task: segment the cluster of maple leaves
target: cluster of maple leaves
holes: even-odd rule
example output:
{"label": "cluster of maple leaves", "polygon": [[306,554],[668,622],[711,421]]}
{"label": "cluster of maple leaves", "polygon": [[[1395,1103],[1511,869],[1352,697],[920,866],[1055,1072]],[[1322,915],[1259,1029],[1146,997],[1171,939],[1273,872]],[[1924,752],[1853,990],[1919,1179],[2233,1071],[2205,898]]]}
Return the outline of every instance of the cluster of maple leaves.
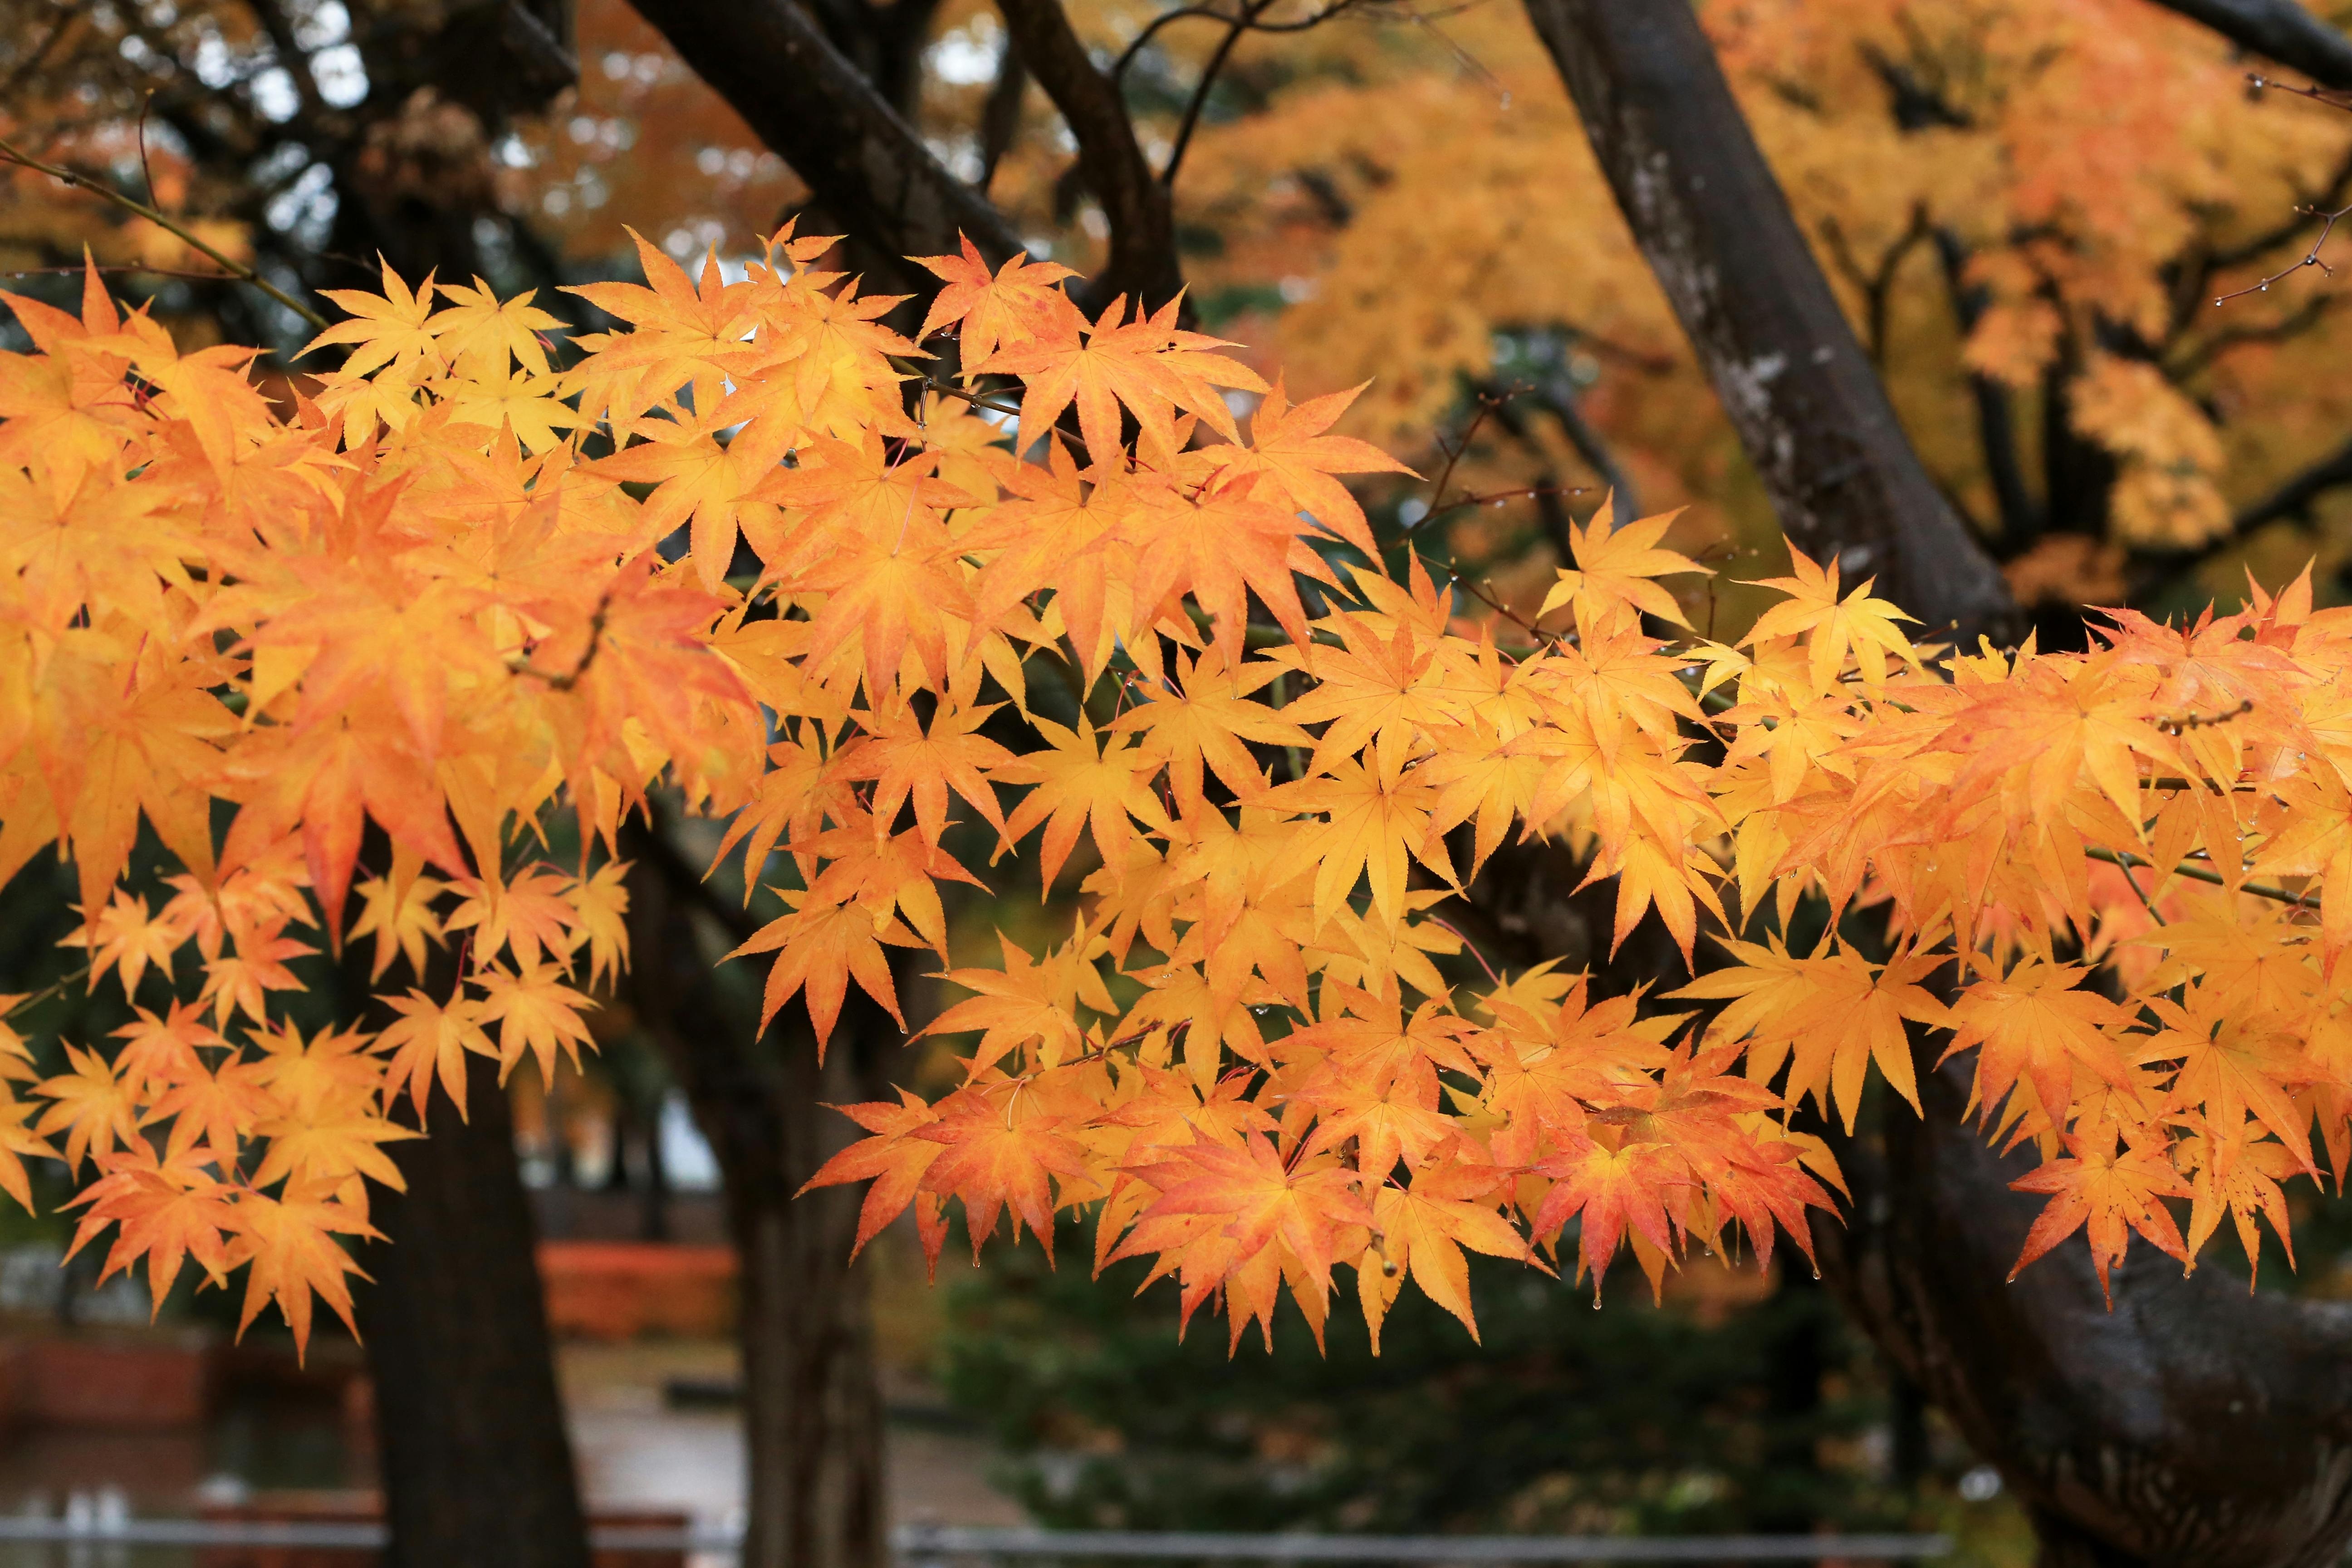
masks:
{"label": "cluster of maple leaves", "polygon": [[[344,1318],[371,1180],[397,1187],[395,1102],[463,1094],[467,1053],[552,1067],[628,954],[617,826],[659,784],[728,824],[723,843],[787,908],[740,951],[770,954],[766,1017],[799,997],[823,1041],[854,982],[896,1016],[890,946],[950,958],[940,883],[981,881],[949,848],[982,826],[1071,900],[1067,940],[946,974],[969,994],[926,1030],[971,1042],[961,1088],[848,1109],[866,1132],[817,1182],[871,1180],[858,1245],[908,1207],[935,1258],[955,1199],[975,1240],[1092,1205],[1097,1262],[1133,1254],[1266,1332],[1286,1289],[1320,1335],[1343,1267],[1373,1331],[1406,1279],[1471,1324],[1465,1249],[1544,1262],[1567,1247],[1596,1282],[1626,1247],[1653,1278],[1690,1247],[1798,1242],[1840,1178],[1826,1143],[1790,1121],[1806,1100],[1850,1128],[1872,1068],[1916,1106],[1913,1034],[1978,1054],[1977,1102],[1990,1134],[2038,1146],[2049,1204],[2020,1266],[2085,1224],[2102,1276],[2134,1230],[2186,1260],[2225,1216],[2287,1230],[2279,1180],[2352,1155],[2352,1041],[2335,967],[2352,931],[2352,616],[2312,610],[2308,584],[2182,630],[2126,614],[2094,654],[1957,654],[1931,667],[1892,606],[1798,554],[1776,604],[1737,645],[1653,633],[1681,613],[1659,579],[1701,569],[1661,544],[1669,519],[1587,524],[1537,624],[1473,619],[1415,556],[1393,575],[1342,475],[1401,471],[1375,447],[1330,433],[1352,393],[1297,404],[1163,310],[1081,314],[1055,266],[942,257],[922,343],[955,342],[954,381],[788,228],[739,281],[641,249],[648,283],[580,290],[626,329],[583,338],[559,366],[530,297],[390,277],[313,346],[348,352],[284,410],[255,388],[243,349],[187,353],[89,279],[79,317],[12,298],[36,352],[0,356],[0,878],[53,845],[79,868],[90,984],[119,984],[138,1020],[44,1079],[25,1040],[0,1029],[0,1185],[28,1203],[26,1156],[88,1171],[79,1243],[115,1226],[108,1269],[145,1262],[158,1300],[188,1261],[308,1332],[315,1296]],[[1706,1019],[1545,967],[1457,987],[1465,942],[1443,909],[1513,833],[1570,837],[1616,887],[1616,941],[1653,911],[1681,946],[1728,955],[1672,996],[1720,1005]],[[389,1026],[303,1032],[272,1011],[301,953],[368,939]],[[125,885],[142,818],[178,864],[160,907]],[[568,808],[590,847],[572,868],[541,858],[542,817]],[[1780,941],[1806,898],[1827,903],[1828,934],[1801,952]],[[369,819],[389,847],[353,887]]]}

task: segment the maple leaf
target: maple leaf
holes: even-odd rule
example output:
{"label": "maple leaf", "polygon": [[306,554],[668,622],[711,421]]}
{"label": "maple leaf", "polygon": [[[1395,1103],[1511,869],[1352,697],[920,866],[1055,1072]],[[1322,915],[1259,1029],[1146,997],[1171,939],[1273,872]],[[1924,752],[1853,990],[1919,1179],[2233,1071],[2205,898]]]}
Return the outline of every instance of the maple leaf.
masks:
{"label": "maple leaf", "polygon": [[989,704],[961,709],[945,706],[934,710],[928,728],[903,704],[861,716],[864,737],[840,759],[840,778],[876,781],[871,810],[877,832],[888,830],[909,798],[913,800],[917,823],[927,842],[936,847],[947,826],[947,796],[950,787],[1003,835],[1006,830],[998,802],[982,770],[1008,766],[1015,759],[1002,745],[976,732],[1000,705]]}
{"label": "maple leaf", "polygon": [[993,275],[969,237],[959,233],[960,255],[915,258],[947,284],[934,298],[917,337],[923,340],[948,325],[959,325],[963,363],[968,372],[982,371],[1000,343],[1023,344],[1033,339],[1075,338],[1084,321],[1058,285],[1077,274],[1055,263],[1033,261],[1025,252],[1015,251]]}
{"label": "maple leaf", "polygon": [[72,1072],[40,1081],[34,1091],[51,1102],[33,1129],[37,1135],[64,1131],[68,1133],[64,1159],[78,1174],[86,1151],[102,1159],[121,1143],[126,1147],[139,1142],[137,1086],[117,1075],[100,1053],[67,1045],[63,1048]]}
{"label": "maple leaf", "polygon": [[579,1014],[596,1005],[593,1000],[562,983],[567,972],[551,963],[525,962],[511,973],[494,967],[477,977],[486,993],[477,1016],[478,1024],[499,1023],[499,1054],[501,1084],[527,1049],[534,1053],[543,1083],[554,1081],[554,1057],[559,1047],[569,1055],[575,1069],[579,1067],[578,1047],[584,1043],[593,1047],[593,1037]]}
{"label": "maple leaf", "polygon": [[1598,1303],[1603,1277],[1629,1227],[1663,1255],[1675,1251],[1667,1203],[1680,1198],[1692,1181],[1686,1166],[1671,1147],[1660,1142],[1624,1140],[1618,1128],[1601,1127],[1598,1138],[1568,1132],[1560,1150],[1535,1166],[1535,1172],[1556,1180],[1529,1222],[1529,1234],[1542,1241],[1558,1236],[1570,1217],[1580,1217],[1579,1274],[1591,1273]]}
{"label": "maple leaf", "polygon": [[1378,1248],[1435,1302],[1462,1321],[1475,1342],[1478,1331],[1472,1307],[1464,1247],[1496,1257],[1524,1258],[1529,1255],[1525,1239],[1489,1205],[1477,1201],[1507,1185],[1508,1173],[1471,1161],[1455,1163],[1433,1163],[1415,1172],[1409,1187],[1384,1187],[1373,1194],[1371,1223]]}
{"label": "maple leaf", "polygon": [[52,1144],[26,1124],[42,1107],[31,1101],[19,1100],[6,1085],[0,1083],[0,1190],[8,1193],[26,1213],[37,1213],[22,1158],[28,1154],[55,1160],[61,1157]]}
{"label": "maple leaf", "polygon": [[425,326],[436,285],[430,273],[412,293],[399,276],[380,258],[383,289],[380,297],[361,289],[320,290],[321,295],[350,313],[350,319],[330,325],[297,353],[298,359],[330,344],[353,344],[355,349],[337,370],[341,378],[362,378],[388,364],[396,368],[420,360],[436,352],[436,333]]}
{"label": "maple leaf", "polygon": [[315,1298],[325,1301],[357,1338],[347,1277],[368,1278],[333,1238],[340,1235],[376,1240],[383,1239],[362,1217],[331,1198],[323,1186],[293,1184],[277,1199],[247,1188],[240,1192],[234,1214],[239,1229],[228,1247],[229,1267],[247,1266],[247,1289],[240,1312],[239,1336],[266,1305],[275,1301],[296,1340],[299,1360],[306,1358]]}
{"label": "maple leaf", "polygon": [[803,1185],[800,1192],[869,1179],[874,1181],[861,1205],[860,1221],[851,1257],[855,1257],[919,1195],[923,1176],[943,1151],[941,1143],[912,1135],[937,1119],[934,1110],[902,1087],[899,1104],[879,1101],[837,1108],[871,1135],[832,1156]]}
{"label": "maple leaf", "polygon": [[1356,438],[1326,434],[1364,391],[1364,386],[1316,397],[1295,406],[1289,403],[1284,379],[1279,375],[1251,415],[1248,444],[1217,447],[1209,454],[1217,472],[1229,476],[1250,476],[1282,497],[1293,511],[1303,512],[1376,562],[1381,557],[1359,502],[1333,476],[1342,474],[1400,473],[1414,478],[1421,477],[1377,447]]}
{"label": "maple leaf", "polygon": [[1082,827],[1090,827],[1093,841],[1106,865],[1119,865],[1133,834],[1130,817],[1164,831],[1171,823],[1146,783],[1160,763],[1117,734],[1100,745],[1090,720],[1082,713],[1076,731],[1045,718],[1034,722],[1053,749],[1017,757],[992,772],[993,782],[1037,786],[1022,799],[1003,826],[997,858],[1041,823],[1046,826],[1040,852],[1043,885],[1049,889],[1068,858]]}
{"label": "maple leaf", "polygon": [[1280,809],[1328,813],[1326,824],[1301,826],[1277,859],[1273,876],[1315,868],[1314,906],[1318,927],[1349,897],[1360,878],[1369,877],[1373,908],[1394,920],[1402,907],[1409,861],[1415,858],[1451,884],[1456,880],[1442,844],[1433,844],[1428,829],[1429,809],[1434,792],[1413,774],[1388,780],[1353,760],[1338,763],[1328,777],[1297,781],[1265,792],[1258,804]]}
{"label": "maple leaf", "polygon": [[767,952],[778,952],[764,988],[761,1027],[762,1032],[791,998],[806,987],[806,1003],[822,1056],[835,1026],[851,977],[905,1029],[888,963],[880,944],[916,945],[917,940],[887,916],[880,921],[856,904],[821,900],[806,893],[777,889],[791,910],[723,956],[727,959]]}
{"label": "maple leaf", "polygon": [[1615,527],[1612,495],[1581,529],[1571,523],[1569,530],[1573,568],[1563,567],[1539,607],[1539,616],[1566,604],[1571,607],[1579,630],[1591,637],[1623,618],[1647,613],[1677,625],[1688,626],[1675,597],[1653,580],[1663,575],[1713,573],[1677,552],[1659,547],[1658,542],[1680,514],[1680,509]]}
{"label": "maple leaf", "polygon": [[1205,774],[1212,773],[1239,798],[1251,798],[1265,787],[1264,771],[1250,754],[1247,742],[1297,747],[1313,744],[1311,736],[1280,712],[1249,698],[1283,674],[1280,665],[1261,663],[1232,668],[1219,655],[1206,654],[1196,663],[1178,655],[1176,686],[1137,679],[1129,689],[1143,700],[1113,721],[1113,734],[1139,733],[1141,753],[1167,765],[1171,790],[1180,811],[1189,816],[1202,805]]}
{"label": "maple leaf", "polygon": [[1970,1100],[1987,1120],[2021,1079],[2031,1086],[2039,1106],[2055,1125],[2061,1123],[2074,1095],[2074,1073],[2078,1065],[2126,1094],[2136,1096],[2139,1090],[2123,1054],[2118,1037],[2130,1017],[2126,1010],[2093,991],[2080,989],[2088,973],[2077,964],[2043,964],[2028,959],[2003,976],[1983,977],[1963,987],[1951,1007],[1953,1037],[1940,1061],[1972,1047],[1980,1048]]}
{"label": "maple leaf", "polygon": [[1816,690],[1831,690],[1849,656],[1856,659],[1866,684],[1874,689],[1885,682],[1890,657],[1917,668],[1917,655],[1895,622],[1913,619],[1892,603],[1869,596],[1874,579],[1866,580],[1843,599],[1839,595],[1839,564],[1833,558],[1825,569],[1790,545],[1792,576],[1761,580],[1750,585],[1774,588],[1789,595],[1788,601],[1767,609],[1742,640],[1742,646],[1759,647],[1776,637],[1807,636],[1810,675]]}
{"label": "maple leaf", "polygon": [[359,886],[362,906],[347,936],[352,942],[372,934],[375,940],[371,982],[381,981],[396,952],[407,957],[412,973],[421,977],[425,968],[426,942],[440,945],[446,933],[433,905],[449,885],[433,877],[415,874],[414,869],[404,881],[398,878],[373,878]]}
{"label": "maple leaf", "polygon": [[2187,1263],[2189,1254],[2173,1218],[2159,1200],[2166,1197],[2193,1195],[2161,1147],[2108,1122],[2086,1134],[2063,1133],[2066,1154],[2011,1183],[2011,1189],[2051,1195],[2031,1228],[2010,1279],[2079,1229],[2085,1228],[2095,1269],[2111,1307],[2108,1269],[2125,1255],[2132,1229],[2169,1255]]}
{"label": "maple leaf", "polygon": [[426,1124],[426,1101],[436,1076],[463,1120],[467,1119],[466,1052],[510,1062],[482,1029],[483,1004],[459,994],[444,1005],[413,987],[405,997],[380,996],[379,1000],[399,1016],[377,1035],[376,1049],[389,1054],[382,1089],[387,1106],[406,1087],[420,1126]]}
{"label": "maple leaf", "polygon": [[191,935],[167,914],[151,919],[145,896],[134,896],[118,889],[106,908],[79,931],[61,942],[60,945],[88,948],[91,954],[87,986],[92,991],[110,968],[118,967],[125,996],[136,995],[138,984],[151,963],[167,977],[172,976],[174,954]]}
{"label": "maple leaf", "polygon": [[141,1125],[170,1124],[164,1156],[167,1163],[184,1157],[203,1144],[205,1157],[225,1173],[236,1169],[241,1142],[266,1119],[281,1111],[283,1103],[264,1086],[268,1069],[261,1064],[245,1062],[240,1052],[234,1052],[210,1070],[200,1068],[155,1097]]}
{"label": "maple leaf", "polygon": [[611,859],[588,877],[570,881],[562,894],[575,911],[574,933],[587,944],[590,957],[589,982],[591,988],[616,980],[625,968],[630,950],[626,917],[630,903],[625,881],[631,862]]}
{"label": "maple leaf", "polygon": [[76,1205],[88,1205],[67,1256],[70,1258],[110,1223],[121,1226],[100,1275],[101,1280],[146,1258],[152,1318],[157,1314],[188,1258],[193,1258],[214,1286],[225,1286],[229,1267],[227,1236],[240,1226],[236,1202],[239,1193],[198,1168],[168,1156],[159,1163],[144,1146],[100,1162],[107,1173],[73,1200]]}
{"label": "maple leaf", "polygon": [[1064,1131],[1065,1118],[1047,1112],[1015,1120],[983,1096],[964,1094],[941,1102],[935,1118],[912,1130],[912,1136],[943,1145],[943,1151],[921,1174],[922,1190],[962,1200],[976,1254],[1005,1207],[1012,1208],[1016,1234],[1024,1224],[1039,1238],[1051,1258],[1054,1233],[1052,1178],[1079,1179],[1087,1173],[1081,1148]]}
{"label": "maple leaf", "polygon": [[578,941],[582,914],[569,896],[570,880],[549,866],[537,865],[503,882],[493,879],[467,895],[444,924],[446,931],[474,931],[473,957],[477,967],[486,966],[502,952],[509,952],[518,964],[533,967],[545,956],[568,969],[569,956]]}
{"label": "maple leaf", "polygon": [[1075,401],[1082,436],[1092,461],[1106,466],[1119,450],[1119,408],[1135,416],[1149,448],[1171,458],[1181,447],[1171,422],[1178,407],[1192,413],[1233,441],[1239,433],[1215,388],[1231,387],[1261,394],[1269,390],[1261,379],[1236,362],[1210,351],[1228,343],[1175,327],[1180,303],[1176,299],[1147,316],[1139,302],[1134,318],[1122,324],[1128,302],[1124,296],[1111,301],[1096,321],[1081,324],[1076,337],[1058,342],[1049,338],[1019,349],[1005,347],[992,357],[985,369],[1024,379],[1019,427],[1034,437],[1049,430]]}

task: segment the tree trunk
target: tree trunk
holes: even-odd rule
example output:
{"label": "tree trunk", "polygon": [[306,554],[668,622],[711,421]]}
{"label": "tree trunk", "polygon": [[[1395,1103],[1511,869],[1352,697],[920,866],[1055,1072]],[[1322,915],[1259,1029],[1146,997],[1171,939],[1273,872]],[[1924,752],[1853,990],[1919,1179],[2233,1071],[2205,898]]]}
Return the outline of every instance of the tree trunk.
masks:
{"label": "tree trunk", "polygon": [[803,1008],[795,1002],[766,1034],[722,1005],[711,972],[716,948],[697,939],[698,916],[746,934],[751,922],[738,910],[703,897],[701,880],[656,829],[629,829],[633,1001],[646,1027],[668,1053],[722,1167],[729,1222],[741,1267],[740,1342],[744,1370],[749,1510],[742,1568],[881,1568],[887,1560],[882,1404],[874,1356],[866,1273],[851,1265],[861,1191],[837,1187],[794,1197],[822,1162],[857,1135],[854,1124],[827,1107],[887,1096],[888,1067],[903,1041],[893,1020],[853,988],[822,1066]]}
{"label": "tree trunk", "polygon": [[372,1194],[373,1219],[390,1242],[367,1247],[361,1260],[375,1283],[358,1287],[355,1299],[373,1376],[393,1568],[587,1568],[585,1528],[555,1379],[530,1213],[517,1166],[508,1105],[493,1062],[470,1057],[467,1123],[438,1092],[431,1101],[427,1138],[387,1146],[409,1187],[405,1194],[378,1188]]}
{"label": "tree trunk", "polygon": [[2042,1199],[2008,1190],[2032,1165],[2025,1152],[2002,1160],[1960,1119],[1970,1080],[1960,1063],[1934,1072],[1919,1054],[1924,1121],[1890,1104],[1883,1152],[1862,1144],[1841,1150],[1857,1201],[1844,1222],[1819,1219],[1813,1230],[1828,1280],[1866,1329],[1949,1415],[1973,1447],[1997,1466],[2034,1520],[2045,1568],[2314,1568],[2338,1561],[2352,1532],[2352,1307],[2254,1292],[2210,1266],[2191,1277],[2144,1242],[2111,1274],[2115,1305],[2109,1310],[2083,1246],[2064,1245],[2004,1284]]}
{"label": "tree trunk", "polygon": [[1955,621],[1965,633],[2008,626],[2015,608],[1998,569],[1921,466],[1749,130],[1693,10],[1685,0],[1527,0],[1528,13],[1563,77],[1633,235],[1677,313],[1793,543],[1817,559],[1838,556],[1848,583],[1875,575],[1881,592],[1938,630]]}

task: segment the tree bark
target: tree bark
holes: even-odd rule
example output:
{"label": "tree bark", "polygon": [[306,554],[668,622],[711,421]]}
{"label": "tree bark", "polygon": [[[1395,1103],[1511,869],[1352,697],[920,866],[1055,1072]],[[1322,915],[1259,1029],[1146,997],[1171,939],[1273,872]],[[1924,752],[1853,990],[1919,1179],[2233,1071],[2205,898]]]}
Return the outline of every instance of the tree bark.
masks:
{"label": "tree bark", "polygon": [[1793,543],[1817,559],[1839,558],[1848,583],[1874,575],[1881,592],[1937,630],[1956,623],[1964,636],[2008,627],[2015,609],[1999,570],[1921,466],[1751,133],[1692,8],[1682,0],[1528,0],[1528,11],[1563,77],[1633,235],[1678,315]]}
{"label": "tree bark", "polygon": [[2158,4],[2207,26],[2244,48],[2303,73],[2323,87],[2352,88],[2352,42],[2340,31],[2319,19],[2294,0],[2157,0]]}
{"label": "tree bark", "polygon": [[742,1568],[879,1568],[887,1561],[882,1406],[872,1340],[866,1272],[851,1264],[862,1191],[838,1187],[794,1197],[824,1160],[857,1135],[855,1126],[828,1106],[883,1098],[902,1037],[889,1016],[854,989],[822,1065],[803,1008],[797,1004],[755,1039],[756,1018],[733,1016],[721,1005],[712,976],[713,951],[695,936],[698,912],[748,931],[751,921],[702,896],[703,884],[656,829],[631,828],[632,998],[642,1022],[668,1053],[722,1167],[729,1222],[740,1263],[740,1334],[747,1429],[749,1514]]}
{"label": "tree bark", "polygon": [[554,1374],[530,1216],[516,1163],[508,1104],[493,1062],[470,1058],[469,1121],[461,1121],[446,1095],[435,1094],[425,1138],[387,1146],[409,1189],[404,1194],[376,1188],[372,1198],[373,1221],[390,1241],[365,1247],[361,1262],[375,1281],[357,1287],[356,1302],[373,1377],[393,1568],[587,1568],[584,1522]]}
{"label": "tree bark", "polygon": [[[631,0],[636,9],[810,188],[816,202],[851,234],[887,258],[954,253],[965,235],[992,264],[1023,249],[1021,239],[996,207],[941,163],[903,117],[834,45],[813,16],[793,0]],[[898,263],[887,283],[894,289],[936,287],[929,273]]]}
{"label": "tree bark", "polygon": [[1829,1282],[1881,1346],[1946,1411],[1975,1449],[1996,1465],[2035,1521],[2042,1568],[2305,1568],[2338,1562],[2352,1533],[2352,1307],[2256,1292],[2210,1267],[2191,1276],[2142,1241],[2113,1273],[2114,1308],[2109,1310],[2083,1246],[2067,1243],[2004,1284],[2042,1199],[2008,1189],[2032,1164],[2024,1151],[2003,1160],[1961,1121],[1970,1078],[1959,1063],[1934,1072],[1921,1051],[1919,1079],[1926,1121],[1890,1105],[1883,1152],[1858,1145],[1841,1151],[1857,1201],[1846,1220],[1817,1219],[1813,1233]]}

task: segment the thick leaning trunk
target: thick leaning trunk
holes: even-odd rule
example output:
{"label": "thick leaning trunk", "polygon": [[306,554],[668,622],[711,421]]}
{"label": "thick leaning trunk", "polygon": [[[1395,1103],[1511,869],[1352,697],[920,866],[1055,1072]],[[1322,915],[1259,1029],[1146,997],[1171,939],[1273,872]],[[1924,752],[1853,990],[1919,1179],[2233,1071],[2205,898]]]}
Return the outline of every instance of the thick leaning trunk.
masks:
{"label": "thick leaning trunk", "polygon": [[741,1568],[881,1568],[887,1559],[882,1407],[873,1347],[866,1272],[850,1262],[862,1193],[854,1187],[793,1194],[856,1130],[829,1106],[887,1096],[887,1067],[904,1039],[891,1019],[854,990],[821,1067],[803,1009],[796,1004],[764,1035],[719,1005],[709,949],[694,935],[699,879],[655,832],[633,825],[622,848],[635,863],[631,874],[632,1002],[677,1070],[721,1165],[730,1227],[741,1268],[740,1339],[744,1368],[749,1516]]}
{"label": "thick leaning trunk", "polygon": [[1848,583],[1875,575],[1880,591],[1936,627],[1956,621],[1965,633],[2007,627],[2015,607],[1998,570],[1922,466],[1759,150],[1687,0],[1527,0],[1528,13],[1561,73],[1633,235],[1677,314],[1791,541],[1817,559],[1838,556]]}
{"label": "thick leaning trunk", "polygon": [[494,1062],[469,1057],[468,1121],[437,1091],[431,1101],[427,1138],[387,1146],[407,1185],[405,1194],[377,1188],[372,1193],[373,1220],[390,1240],[363,1249],[359,1259],[374,1279],[354,1291],[373,1385],[392,1568],[588,1568],[586,1532],[553,1368],[530,1215],[516,1163],[509,1110]]}
{"label": "thick leaning trunk", "polygon": [[2042,1199],[2008,1190],[2032,1165],[2025,1152],[2003,1160],[1960,1120],[1970,1081],[1962,1063],[1934,1072],[1921,1055],[1923,1121],[1900,1104],[1889,1106],[1882,1152],[1858,1146],[1840,1151],[1857,1199],[1846,1220],[1818,1219],[1813,1231],[1829,1282],[1869,1332],[1949,1415],[1975,1449],[1996,1464],[2034,1520],[2043,1568],[2309,1568],[2339,1561],[2352,1534],[2352,1307],[2247,1291],[2242,1280],[2210,1266],[2193,1276],[2140,1240],[2111,1276],[2115,1303],[2109,1310],[2083,1246],[2068,1243],[2004,1284]]}

